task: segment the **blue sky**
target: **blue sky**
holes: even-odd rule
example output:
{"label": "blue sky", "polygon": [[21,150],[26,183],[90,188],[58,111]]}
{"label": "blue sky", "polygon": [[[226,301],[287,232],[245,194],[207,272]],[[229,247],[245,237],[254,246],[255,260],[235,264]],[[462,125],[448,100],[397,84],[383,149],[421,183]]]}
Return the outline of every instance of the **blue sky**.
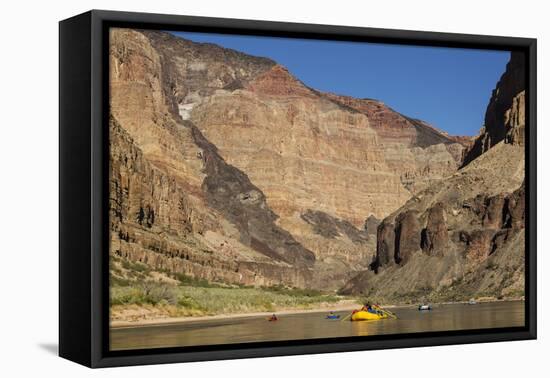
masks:
{"label": "blue sky", "polygon": [[361,98],[374,98],[382,101],[395,110],[413,118],[420,118],[453,135],[476,135],[483,124],[485,111],[492,91],[504,70],[510,56],[510,52],[484,50],[423,47],[347,42],[264,37],[173,32],[178,36],[197,42],[209,42],[244,52],[252,55],[268,57],[287,67],[291,73],[307,85],[316,89]]}

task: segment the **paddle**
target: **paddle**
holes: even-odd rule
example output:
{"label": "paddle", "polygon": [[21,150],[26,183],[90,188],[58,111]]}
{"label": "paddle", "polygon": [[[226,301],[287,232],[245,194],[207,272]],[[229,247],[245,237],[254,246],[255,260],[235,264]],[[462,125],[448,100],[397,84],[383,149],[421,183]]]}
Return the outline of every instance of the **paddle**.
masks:
{"label": "paddle", "polygon": [[352,314],[351,313],[349,314],[344,318],[341,320],[342,322],[348,319]]}
{"label": "paddle", "polygon": [[392,312],[388,310],[386,310],[377,305],[373,305],[376,309],[382,312],[395,319],[397,319],[397,316]]}

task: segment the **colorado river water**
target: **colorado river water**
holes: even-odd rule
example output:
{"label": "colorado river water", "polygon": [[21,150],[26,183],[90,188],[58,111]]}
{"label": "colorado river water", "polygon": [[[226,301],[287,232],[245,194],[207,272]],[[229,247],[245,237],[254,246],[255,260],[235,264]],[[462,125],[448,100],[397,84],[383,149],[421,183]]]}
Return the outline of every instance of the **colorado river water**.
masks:
{"label": "colorado river water", "polygon": [[[302,339],[359,336],[436,331],[513,327],[523,326],[525,321],[525,302],[521,301],[503,302],[482,303],[474,305],[460,304],[436,305],[432,311],[419,311],[415,308],[397,308],[393,311],[399,318],[368,322],[356,322],[325,319],[326,313],[303,313],[279,316],[279,320],[275,322],[268,322],[265,317],[248,317],[190,321],[178,323],[115,328],[111,329],[111,350],[117,350],[186,346]],[[337,312],[343,319],[350,311]]]}

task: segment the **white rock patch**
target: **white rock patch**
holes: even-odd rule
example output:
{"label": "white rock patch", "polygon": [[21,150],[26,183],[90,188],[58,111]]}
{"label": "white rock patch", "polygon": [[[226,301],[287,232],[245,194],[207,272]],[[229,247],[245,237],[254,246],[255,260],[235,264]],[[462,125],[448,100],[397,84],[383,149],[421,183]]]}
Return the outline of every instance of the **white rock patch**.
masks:
{"label": "white rock patch", "polygon": [[195,103],[185,103],[187,104],[182,104],[178,105],[179,114],[183,120],[187,120],[190,119],[192,108],[197,104]]}
{"label": "white rock patch", "polygon": [[203,71],[207,68],[205,63],[201,62],[196,62],[189,64],[189,69],[192,71]]}

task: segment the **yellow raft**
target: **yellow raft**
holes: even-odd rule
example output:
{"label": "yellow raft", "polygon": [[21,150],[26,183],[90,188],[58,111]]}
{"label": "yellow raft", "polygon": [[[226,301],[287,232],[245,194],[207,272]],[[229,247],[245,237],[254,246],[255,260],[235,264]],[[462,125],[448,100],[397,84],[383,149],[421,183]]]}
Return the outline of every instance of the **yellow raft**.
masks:
{"label": "yellow raft", "polygon": [[389,318],[389,315],[385,313],[373,313],[368,311],[362,310],[354,312],[351,316],[351,320],[354,321],[368,321],[385,319]]}

